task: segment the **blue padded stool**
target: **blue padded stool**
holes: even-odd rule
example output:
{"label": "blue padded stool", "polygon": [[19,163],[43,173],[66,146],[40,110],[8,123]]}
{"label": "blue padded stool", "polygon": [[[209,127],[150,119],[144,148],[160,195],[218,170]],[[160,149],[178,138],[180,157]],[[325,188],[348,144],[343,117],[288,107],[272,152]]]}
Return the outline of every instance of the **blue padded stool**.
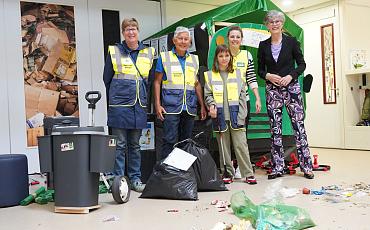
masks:
{"label": "blue padded stool", "polygon": [[29,194],[28,170],[27,157],[22,154],[0,154],[0,207],[5,207],[19,205],[20,201],[27,197]]}

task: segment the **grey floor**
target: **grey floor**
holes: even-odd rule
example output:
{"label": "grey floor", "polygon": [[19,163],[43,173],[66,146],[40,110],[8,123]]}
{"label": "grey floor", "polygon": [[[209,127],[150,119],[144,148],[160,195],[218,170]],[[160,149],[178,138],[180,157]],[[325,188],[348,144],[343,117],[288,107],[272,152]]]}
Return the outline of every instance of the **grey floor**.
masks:
{"label": "grey floor", "polygon": [[[117,205],[109,194],[100,195],[99,199],[102,207],[87,214],[55,214],[53,203],[46,205],[31,204],[25,207],[20,206],[0,209],[0,229],[9,230],[58,229],[87,229],[91,230],[96,229],[151,229],[208,230],[213,228],[217,222],[224,222],[230,224],[237,224],[241,221],[232,213],[231,209],[220,213],[214,206],[210,204],[212,200],[230,200],[231,195],[238,191],[243,190],[254,203],[258,204],[264,201],[265,189],[275,181],[268,181],[264,171],[257,170],[258,185],[249,185],[240,181],[227,186],[230,191],[222,192],[207,192],[199,193],[199,201],[181,201],[138,198],[139,194],[135,192],[131,193],[130,201],[122,205]],[[294,205],[306,209],[317,226],[311,229],[370,229],[370,190],[365,193],[356,193],[356,189],[345,192],[349,197],[345,199],[335,199],[335,203],[330,196],[305,195],[300,193],[291,198],[285,198],[284,202],[289,205]],[[328,149],[317,149],[313,148],[311,153],[319,155],[319,163],[332,165],[332,170],[328,172],[316,172],[314,181],[303,178],[301,172],[295,175],[283,177],[281,182],[284,187],[301,189],[305,187],[318,190],[323,186],[337,185],[343,188],[353,188],[356,183],[370,184],[370,151],[363,151]],[[171,209],[177,209],[179,212],[167,212]],[[116,219],[113,221],[103,221],[106,219]]]}

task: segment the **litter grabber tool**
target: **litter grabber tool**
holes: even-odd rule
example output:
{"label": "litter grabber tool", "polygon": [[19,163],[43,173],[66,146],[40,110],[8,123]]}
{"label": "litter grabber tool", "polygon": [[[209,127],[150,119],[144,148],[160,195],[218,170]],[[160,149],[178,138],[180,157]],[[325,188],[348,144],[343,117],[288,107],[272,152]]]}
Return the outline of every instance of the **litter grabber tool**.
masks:
{"label": "litter grabber tool", "polygon": [[314,160],[313,165],[313,169],[311,170],[316,171],[328,171],[332,168],[331,167],[330,165],[322,165],[318,163],[318,156],[316,153],[314,156],[313,154]]}
{"label": "litter grabber tool", "polygon": [[[100,176],[108,190],[112,192],[113,199],[119,204],[125,203],[129,200],[131,191],[129,186],[128,179],[126,176],[115,176],[111,185],[108,182],[104,174],[100,172]],[[88,91],[85,96],[85,98],[88,102],[89,118],[88,126],[91,127],[95,126],[94,117],[94,111],[96,108],[96,104],[101,98],[101,93],[98,91]]]}

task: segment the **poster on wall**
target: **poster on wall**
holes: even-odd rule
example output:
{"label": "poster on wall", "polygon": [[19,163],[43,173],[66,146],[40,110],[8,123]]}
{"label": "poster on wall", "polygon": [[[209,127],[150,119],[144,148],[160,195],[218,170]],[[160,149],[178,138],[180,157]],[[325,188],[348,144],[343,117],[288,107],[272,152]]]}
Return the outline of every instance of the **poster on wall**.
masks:
{"label": "poster on wall", "polygon": [[150,46],[154,48],[155,51],[154,56],[155,59],[158,58],[159,52],[159,48],[158,39],[156,38],[157,39],[152,39],[150,42]]}
{"label": "poster on wall", "polygon": [[330,24],[321,26],[322,58],[322,67],[323,89],[323,96],[324,104],[336,104],[336,85],[335,64],[334,41],[334,33],[333,24]]}
{"label": "poster on wall", "polygon": [[360,49],[354,49],[350,51],[350,65],[352,70],[356,69],[367,68],[367,54],[366,50]]}
{"label": "poster on wall", "polygon": [[194,28],[189,28],[190,35],[191,39],[191,43],[189,48],[188,51],[191,52],[191,53],[196,51],[195,39]]}
{"label": "poster on wall", "polygon": [[43,121],[45,117],[49,117],[70,116],[79,117],[78,95],[77,72],[75,28],[74,7],[70,6],[20,1],[21,13],[21,28],[23,59],[24,81],[26,117],[25,125],[27,126],[27,147],[37,146],[37,137],[44,134]]}
{"label": "poster on wall", "polygon": [[169,36],[165,35],[159,38],[159,50],[160,54],[161,52],[165,52],[168,51],[167,41],[168,37]]}
{"label": "poster on wall", "polygon": [[243,45],[250,47],[258,48],[259,46],[260,41],[263,41],[267,39],[271,36],[269,32],[264,30],[249,28],[244,28],[242,29],[243,33],[243,37],[242,44]]}
{"label": "poster on wall", "polygon": [[154,150],[155,148],[154,123],[155,122],[147,122],[147,126],[146,128],[142,130],[142,134],[139,141],[141,151],[142,150]]}

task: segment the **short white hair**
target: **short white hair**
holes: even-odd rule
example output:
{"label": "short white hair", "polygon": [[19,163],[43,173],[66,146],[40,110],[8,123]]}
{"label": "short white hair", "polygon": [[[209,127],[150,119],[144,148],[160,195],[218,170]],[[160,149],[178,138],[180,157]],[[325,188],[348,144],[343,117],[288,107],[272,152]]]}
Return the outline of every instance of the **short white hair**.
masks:
{"label": "short white hair", "polygon": [[285,16],[282,12],[275,10],[271,10],[267,12],[265,17],[264,20],[265,25],[266,25],[270,22],[269,21],[275,20],[273,19],[278,19],[282,21],[282,24],[286,23],[285,22]]}
{"label": "short white hair", "polygon": [[174,37],[176,38],[179,34],[184,32],[188,33],[188,34],[190,38],[190,32],[188,28],[182,26],[178,26],[180,27],[177,27],[174,33]]}

